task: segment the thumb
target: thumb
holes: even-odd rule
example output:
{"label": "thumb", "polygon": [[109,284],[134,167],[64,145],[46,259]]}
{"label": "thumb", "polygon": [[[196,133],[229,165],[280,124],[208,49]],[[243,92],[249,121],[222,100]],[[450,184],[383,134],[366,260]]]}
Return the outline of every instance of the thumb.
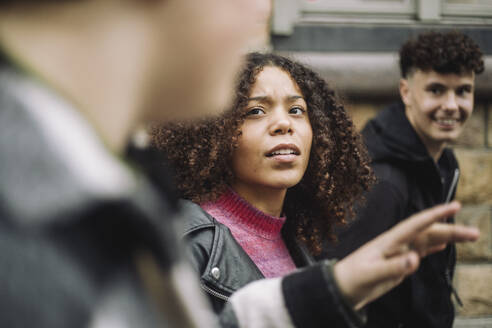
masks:
{"label": "thumb", "polygon": [[415,251],[410,251],[404,254],[399,254],[387,259],[384,258],[371,264],[371,269],[367,269],[359,281],[358,295],[358,301],[354,302],[356,309],[359,309],[376,299],[385,294],[396,286],[401,283],[404,278],[415,271],[418,267],[419,263],[419,257]]}
{"label": "thumb", "polygon": [[378,265],[375,265],[371,273],[373,276],[375,281],[381,281],[379,282],[388,281],[395,281],[395,285],[402,279],[412,273],[415,272],[419,265],[420,259],[418,255],[415,251],[410,251],[403,254],[396,255],[391,257],[387,259],[383,259]]}

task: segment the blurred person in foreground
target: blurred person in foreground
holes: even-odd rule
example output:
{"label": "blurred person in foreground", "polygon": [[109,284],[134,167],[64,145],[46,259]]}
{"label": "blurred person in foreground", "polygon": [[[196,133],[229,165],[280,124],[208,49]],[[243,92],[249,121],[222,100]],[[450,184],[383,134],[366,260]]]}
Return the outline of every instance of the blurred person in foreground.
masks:
{"label": "blurred person in foreground", "polygon": [[[479,47],[471,38],[457,31],[445,32],[426,32],[404,43],[400,51],[401,80],[399,86],[401,101],[390,106],[382,111],[364,127],[362,133],[372,159],[372,166],[378,178],[376,186],[366,195],[367,201],[357,212],[357,218],[349,228],[340,233],[337,248],[327,251],[328,255],[342,258],[367,241],[389,229],[414,213],[441,203],[448,202],[454,198],[459,175],[459,168],[453,151],[445,146],[458,139],[473,111],[475,76],[483,72],[484,65]],[[454,294],[459,304],[459,297],[453,289],[452,282],[455,265],[455,247],[451,244],[446,249],[423,260],[419,269],[394,290],[368,307],[368,327],[415,327],[446,328],[453,327],[454,309],[451,295]]]}
{"label": "blurred person in foreground", "polygon": [[197,310],[206,308],[187,265],[182,264],[171,223],[176,210],[170,193],[163,195],[122,155],[135,128],[147,121],[211,114],[227,105],[234,74],[240,65],[243,49],[266,28],[270,7],[269,1],[187,0],[77,0],[0,0],[0,238],[0,327],[207,327],[213,325],[212,316]]}
{"label": "blurred person in foreground", "polygon": [[[150,121],[180,119],[213,113],[226,107],[230,99],[234,75],[241,62],[241,53],[267,21],[270,1],[186,0],[89,0],[67,1],[1,0],[0,5],[0,155],[0,327],[209,327],[217,324],[180,253],[175,237],[172,218],[178,214],[174,194],[164,187],[157,188],[124,154],[130,137],[138,126]],[[268,279],[244,288],[219,315],[220,325],[227,327],[281,327],[308,326],[294,322],[299,315],[319,317],[313,327],[328,323],[338,327],[351,326],[345,309],[324,306],[343,296],[351,299],[355,307],[377,297],[393,286],[418,265],[417,251],[401,251],[417,234],[435,221],[459,211],[458,203],[421,213],[378,241],[370,248],[378,266],[363,275],[339,275],[339,283],[320,264],[309,271],[299,271],[293,279]],[[455,240],[457,231],[460,238],[476,239],[477,231],[455,229],[443,235],[442,243]],[[285,308],[285,299],[297,297],[304,306],[297,309]],[[391,257],[386,254],[388,248],[394,249]],[[310,290],[327,291],[320,295]]]}

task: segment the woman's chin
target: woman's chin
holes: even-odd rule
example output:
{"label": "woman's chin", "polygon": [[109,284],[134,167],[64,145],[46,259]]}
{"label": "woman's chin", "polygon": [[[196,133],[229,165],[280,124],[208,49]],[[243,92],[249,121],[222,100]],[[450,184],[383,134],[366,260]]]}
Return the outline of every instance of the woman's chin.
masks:
{"label": "woman's chin", "polygon": [[271,181],[267,184],[273,189],[288,189],[293,187],[299,183],[301,179],[299,178],[285,178],[283,179],[276,179],[275,181]]}

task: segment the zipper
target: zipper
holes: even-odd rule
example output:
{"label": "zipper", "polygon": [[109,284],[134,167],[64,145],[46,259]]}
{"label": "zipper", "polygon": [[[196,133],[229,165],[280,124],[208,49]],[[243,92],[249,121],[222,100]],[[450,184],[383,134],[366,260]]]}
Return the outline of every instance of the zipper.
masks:
{"label": "zipper", "polygon": [[[457,291],[454,287],[451,278],[450,269],[450,265],[452,253],[451,251],[449,257],[448,261],[448,265],[445,271],[445,281],[448,286],[450,290],[452,295],[457,303],[460,307],[464,307],[461,299]],[[456,168],[454,172],[453,178],[445,200],[445,203],[449,203],[451,200],[453,193],[456,189],[460,174],[460,172],[458,168]]]}
{"label": "zipper", "polygon": [[454,172],[453,178],[445,200],[445,203],[449,203],[451,200],[453,193],[456,188],[458,181],[460,173],[459,169],[457,167]]}
{"label": "zipper", "polygon": [[211,295],[220,299],[227,302],[229,299],[229,297],[214,290],[204,284],[201,284],[201,288],[206,292]]}
{"label": "zipper", "polygon": [[440,281],[445,282],[443,283],[447,286],[451,293],[451,296],[455,299],[457,304],[461,307],[463,307],[463,304],[461,299],[457,291],[454,287],[451,278],[450,270],[449,265],[446,268],[444,272],[444,277],[438,273],[438,272],[434,266],[435,265],[430,266],[435,275],[436,274],[439,277]]}
{"label": "zipper", "polygon": [[[448,261],[446,268],[444,272],[444,277],[441,276],[433,265],[431,265],[432,271],[439,277],[441,281],[443,280],[446,285],[449,289],[453,298],[455,299],[457,304],[461,307],[463,307],[462,301],[457,291],[454,287],[451,279],[450,266],[452,253],[450,250]],[[458,167],[454,171],[453,177],[445,199],[445,203],[450,203],[453,193],[456,189],[460,174]]]}
{"label": "zipper", "polygon": [[463,308],[463,304],[461,299],[458,293],[454,287],[451,280],[449,267],[447,268],[445,272],[445,276],[446,282],[451,291],[451,292],[459,306]]}

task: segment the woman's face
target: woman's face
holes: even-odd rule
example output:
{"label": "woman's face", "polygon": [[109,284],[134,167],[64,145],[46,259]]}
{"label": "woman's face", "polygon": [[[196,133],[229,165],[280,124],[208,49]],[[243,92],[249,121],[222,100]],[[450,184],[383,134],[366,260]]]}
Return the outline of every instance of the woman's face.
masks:
{"label": "woman's face", "polygon": [[238,145],[234,152],[232,164],[235,177],[235,184],[244,186],[283,189],[291,187],[300,182],[308,165],[312,140],[312,130],[308,115],[307,105],[299,88],[287,72],[277,67],[266,66],[257,76],[255,83],[252,87],[247,105],[245,109],[246,117],[241,127],[241,134]]}

